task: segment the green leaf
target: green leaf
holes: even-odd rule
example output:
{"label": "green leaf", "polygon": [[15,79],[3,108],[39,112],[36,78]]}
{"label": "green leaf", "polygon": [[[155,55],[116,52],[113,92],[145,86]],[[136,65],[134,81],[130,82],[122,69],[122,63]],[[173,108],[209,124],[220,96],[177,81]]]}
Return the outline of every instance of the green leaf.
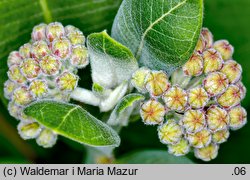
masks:
{"label": "green leaf", "polygon": [[29,116],[35,119],[40,123],[46,127],[61,135],[71,139],[80,143],[86,144],[92,146],[113,146],[117,147],[120,143],[120,139],[118,135],[114,130],[104,123],[97,119],[79,106],[76,105],[47,100],[42,101],[38,101],[25,108],[24,113]]}
{"label": "green leaf", "polygon": [[142,151],[138,151],[130,153],[116,160],[116,163],[123,164],[192,164],[193,162],[191,160],[184,156],[182,157],[177,157],[170,154],[166,151],[162,150],[144,150]]}
{"label": "green leaf", "polygon": [[129,94],[122,98],[118,104],[116,106],[114,110],[113,110],[107,123],[110,125],[115,126],[119,125],[126,126],[128,123],[128,121],[133,110],[135,105],[139,102],[145,99],[145,98],[143,95],[134,93],[135,94]]}
{"label": "green leaf", "polygon": [[0,2],[0,40],[1,38],[0,47],[0,98],[6,106],[7,102],[3,95],[3,84],[7,79],[7,57],[10,52],[18,49],[22,45],[30,40],[32,28],[36,25],[43,22],[48,23],[52,21],[57,21],[61,22],[65,25],[71,24],[81,29],[86,36],[91,32],[98,32],[104,29],[110,29],[117,10],[120,4],[121,0],[81,0],[83,1],[75,0],[66,1],[58,0],[8,0]]}
{"label": "green leaf", "polygon": [[203,0],[164,0],[166,1],[158,0],[124,0],[115,19],[112,30],[112,37],[124,45],[129,47],[141,64],[152,69],[164,70],[169,74],[175,70],[178,67],[184,64],[189,58],[193,52],[200,34],[202,24],[203,12]]}
{"label": "green leaf", "polygon": [[88,40],[87,43],[89,52],[90,60],[92,71],[92,78],[95,83],[97,83],[106,88],[113,88],[118,86],[124,81],[129,80],[132,74],[138,67],[137,61],[129,49],[121,44],[117,42],[113,39],[104,31],[100,33],[94,33],[88,36]]}

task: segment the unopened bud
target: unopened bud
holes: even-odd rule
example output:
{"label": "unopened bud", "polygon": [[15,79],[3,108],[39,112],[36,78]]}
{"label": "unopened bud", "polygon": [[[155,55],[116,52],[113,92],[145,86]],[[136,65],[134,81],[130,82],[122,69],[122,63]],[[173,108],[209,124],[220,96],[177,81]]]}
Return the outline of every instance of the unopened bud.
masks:
{"label": "unopened bud", "polygon": [[188,109],[184,114],[183,118],[181,122],[182,122],[183,126],[189,134],[190,133],[195,133],[202,130],[205,126],[205,115],[203,111],[201,110],[196,110]]}
{"label": "unopened bud", "polygon": [[187,104],[187,94],[185,90],[177,86],[174,86],[169,89],[169,90],[164,93],[162,98],[166,105],[170,110],[174,110],[179,112],[183,112]]}
{"label": "unopened bud", "polygon": [[208,103],[209,99],[210,99],[208,94],[205,90],[204,88],[200,87],[195,87],[197,88],[193,88],[188,91],[188,101],[189,105],[193,108],[202,108]]}
{"label": "unopened bud", "polygon": [[43,80],[34,80],[30,83],[29,88],[30,91],[34,97],[40,97],[44,96],[48,91],[48,88],[47,83]]}
{"label": "unopened bud", "polygon": [[71,33],[67,34],[67,37],[70,41],[72,45],[84,45],[85,41],[85,37],[81,31],[75,31],[73,32],[69,32]]}
{"label": "unopened bud", "polygon": [[216,96],[224,92],[227,88],[229,84],[229,80],[227,78],[223,73],[218,72],[215,72],[208,74],[206,78],[203,80],[203,84],[205,89],[209,94],[211,96]]}
{"label": "unopened bud", "polygon": [[201,34],[198,40],[195,50],[196,51],[200,54],[202,54],[206,47],[205,40],[202,34]]}
{"label": "unopened bud", "polygon": [[215,143],[221,144],[222,143],[226,142],[229,137],[229,133],[228,129],[223,129],[225,130],[220,130],[213,133],[212,137],[212,141]]}
{"label": "unopened bud", "polygon": [[33,101],[33,97],[26,86],[24,86],[17,88],[13,93],[13,101],[17,104],[23,106],[24,106],[32,102]]}
{"label": "unopened bud", "polygon": [[9,71],[7,72],[9,79],[15,82],[20,84],[24,84],[26,81],[26,79],[22,74],[18,66],[16,65],[12,65],[9,69]]}
{"label": "unopened bud", "polygon": [[230,83],[234,83],[238,81],[241,77],[242,73],[242,69],[241,65],[236,62],[237,61],[230,60],[226,62],[225,61],[225,65],[224,63],[222,70],[221,68],[221,72],[225,74],[229,80]]}
{"label": "unopened bud", "polygon": [[37,77],[38,77],[38,76],[40,73],[40,68],[39,63],[35,60],[31,58],[27,58],[29,59],[26,59],[22,62],[20,66],[22,74],[28,79],[33,79]]}
{"label": "unopened bud", "polygon": [[18,120],[20,115],[23,110],[23,108],[22,107],[18,105],[13,102],[9,102],[8,107],[8,111],[10,114],[10,115],[14,117]]}
{"label": "unopened bud", "polygon": [[234,106],[240,104],[241,99],[241,95],[240,92],[241,94],[239,87],[235,85],[230,85],[226,91],[221,95],[217,98],[217,100],[218,104],[225,108],[229,108]]}
{"label": "unopened bud", "polygon": [[22,63],[22,58],[19,52],[18,51],[14,51],[10,53],[7,60],[8,67],[11,67],[13,65],[20,65],[21,61]]}
{"label": "unopened bud", "polygon": [[203,27],[201,33],[204,39],[205,43],[205,47],[207,48],[211,48],[213,44],[213,36],[211,32],[208,30],[210,29],[204,28]]}
{"label": "unopened bud", "polygon": [[40,24],[34,27],[31,35],[33,41],[38,41],[47,39],[46,38],[46,37],[45,33],[47,25],[43,23]]}
{"label": "unopened bud", "polygon": [[31,56],[31,49],[32,47],[30,43],[27,43],[25,44],[19,48],[19,52],[21,56],[23,59],[28,58],[32,57]]}
{"label": "unopened bud", "polygon": [[46,36],[49,41],[52,42],[53,40],[58,38],[58,39],[63,36],[64,36],[65,32],[64,28],[61,23],[55,22],[53,23],[51,23],[47,25],[46,30]]}
{"label": "unopened bud", "polygon": [[71,25],[67,25],[65,28],[65,32],[67,36],[69,33],[73,33],[77,31],[81,31],[76,27]]}
{"label": "unopened bud", "polygon": [[18,131],[21,137],[26,140],[27,139],[31,139],[35,138],[40,134],[41,130],[41,129],[40,125],[36,122],[20,122],[18,125]]}
{"label": "unopened bud", "polygon": [[63,72],[56,80],[57,86],[60,90],[65,91],[73,91],[77,85],[78,79],[78,77],[72,73],[68,72]]}
{"label": "unopened bud", "polygon": [[139,92],[144,93],[147,91],[145,87],[145,79],[148,74],[149,74],[150,70],[148,68],[144,67],[143,67],[139,69],[134,72],[132,76],[131,83]]}
{"label": "unopened bud", "polygon": [[239,87],[241,96],[241,100],[243,100],[245,98],[246,94],[246,88],[242,82],[240,81],[235,85]]}
{"label": "unopened bud", "polygon": [[40,66],[42,70],[43,73],[47,75],[54,75],[58,74],[61,66],[61,62],[56,57],[49,55],[44,57],[43,57],[41,61],[40,62]]}
{"label": "unopened bud", "polygon": [[152,71],[150,72],[149,72],[145,79],[146,88],[152,96],[159,96],[163,94],[163,93],[169,89],[170,85],[168,78],[165,72],[161,71]]}
{"label": "unopened bud", "polygon": [[187,134],[187,139],[192,146],[196,148],[202,148],[206,146],[211,142],[212,136],[209,130],[207,129],[202,129],[202,130],[194,134]]}
{"label": "unopened bud", "polygon": [[209,49],[203,52],[204,68],[204,73],[207,73],[205,74],[212,72],[220,70],[222,68],[223,62],[221,55],[215,50],[213,49]]}
{"label": "unopened bud", "polygon": [[52,44],[52,51],[54,55],[64,60],[70,56],[71,52],[71,45],[69,40],[65,38],[61,38],[61,39],[54,40]]}
{"label": "unopened bud", "polygon": [[232,130],[237,130],[243,127],[247,122],[247,114],[246,110],[242,107],[240,106],[238,106],[233,108],[228,112],[230,119],[230,123],[229,125]]}
{"label": "unopened bud", "polygon": [[140,114],[143,121],[146,125],[153,125],[160,124],[164,121],[165,109],[163,105],[159,102],[155,100],[150,100],[145,102],[141,105]]}
{"label": "unopened bud", "polygon": [[57,134],[53,133],[51,130],[47,129],[43,129],[39,136],[36,139],[37,144],[45,148],[49,148],[53,146],[56,143],[57,139]]}
{"label": "unopened bud", "polygon": [[159,126],[158,130],[158,134],[160,141],[164,144],[175,144],[179,142],[181,140],[182,136],[182,130],[180,126],[173,119],[169,119],[166,123],[160,126]]}
{"label": "unopened bud", "polygon": [[39,60],[43,57],[50,54],[50,51],[47,43],[46,42],[41,40],[42,41],[35,41],[37,42],[33,43],[32,48],[32,52],[31,50],[32,56],[32,57],[37,59]]}
{"label": "unopened bud", "polygon": [[198,76],[202,73],[203,69],[203,60],[202,56],[197,53],[194,53],[189,60],[185,63],[183,67],[183,71],[186,75],[191,76]]}
{"label": "unopened bud", "polygon": [[234,52],[234,49],[232,45],[231,46],[227,40],[220,40],[215,42],[213,47],[220,53],[223,59],[223,60],[227,60],[231,59]]}
{"label": "unopened bud", "polygon": [[182,138],[177,144],[169,144],[168,147],[168,151],[169,153],[174,155],[177,156],[181,156],[185,155],[190,151],[190,147],[187,140],[186,140]]}
{"label": "unopened bud", "polygon": [[212,144],[210,144],[207,146],[203,148],[196,148],[194,151],[196,157],[204,161],[209,161],[216,158],[218,154],[218,152],[219,146],[216,144],[210,143]]}
{"label": "unopened bud", "polygon": [[209,129],[214,132],[219,130],[226,129],[228,127],[229,123],[229,117],[227,111],[217,106],[213,105],[211,106],[210,106],[206,113],[207,122],[208,126]]}
{"label": "unopened bud", "polygon": [[4,84],[4,94],[5,98],[6,98],[10,100],[12,95],[14,91],[18,86],[18,84],[10,80],[7,80]]}
{"label": "unopened bud", "polygon": [[71,55],[70,59],[70,63],[74,66],[78,68],[82,68],[86,67],[89,63],[88,57],[88,53],[87,48],[81,45],[75,45],[77,46],[73,46]]}

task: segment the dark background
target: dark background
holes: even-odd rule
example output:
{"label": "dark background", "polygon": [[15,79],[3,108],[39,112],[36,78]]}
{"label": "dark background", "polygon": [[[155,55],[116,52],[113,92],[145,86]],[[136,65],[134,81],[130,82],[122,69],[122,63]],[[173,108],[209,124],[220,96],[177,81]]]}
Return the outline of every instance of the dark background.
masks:
{"label": "dark background", "polygon": [[[36,145],[35,140],[26,141],[22,140],[19,136],[16,129],[17,121],[9,116],[7,110],[5,109],[6,101],[0,103],[0,163],[83,163],[86,156],[86,151],[83,146],[60,136],[56,145],[50,149],[44,149]],[[250,90],[250,0],[205,0],[204,27],[208,27],[213,32],[215,40],[226,39],[235,47],[234,59],[238,61],[243,66],[243,81],[246,87]],[[114,17],[117,10],[118,4],[116,0],[107,0],[111,3],[114,4],[112,8],[107,8],[106,13],[102,13],[100,18],[91,14],[87,15],[73,12],[76,15],[69,18],[65,18],[59,13],[66,14],[71,12],[69,7],[85,1],[61,1],[56,5],[53,0],[47,5],[55,8],[56,6],[63,7],[60,3],[65,3],[65,13],[62,7],[60,11],[52,12],[52,17],[55,16],[54,20],[62,21],[64,25],[71,24],[75,25],[87,34],[94,31],[100,31],[104,29],[110,29]],[[157,136],[155,127],[144,126],[141,122],[131,123],[131,124],[123,129],[121,133],[122,144],[115,152],[117,157],[136,150],[153,149],[158,149],[167,150],[165,146],[159,143]],[[228,141],[220,146],[219,154],[217,158],[210,163],[250,163],[250,122],[245,127],[237,131],[232,132]],[[30,37],[31,27],[44,20],[37,18],[32,21],[26,22],[26,26],[31,26],[29,31],[19,36],[14,40],[5,43],[0,43],[0,70],[2,71],[0,79],[7,79],[3,72],[7,69],[3,67],[6,61],[6,57],[8,53],[27,41]],[[0,42],[6,38],[6,34],[13,37],[12,31],[7,29],[3,24],[18,16],[12,15],[18,12],[12,3],[11,7],[7,4],[0,2]],[[82,78],[81,84],[91,84],[89,67],[79,74]],[[248,93],[242,104],[250,113],[250,97]],[[33,8],[35,12],[36,4],[30,5],[28,0],[17,8]],[[98,109],[88,106],[84,106],[93,114],[97,114]],[[191,153],[187,156],[197,163],[202,163],[202,161],[196,160]],[[85,11],[86,6],[80,6],[75,10],[80,12]],[[91,22],[91,17],[96,23]],[[91,6],[87,8],[99,8]],[[17,12],[10,13],[14,10]]]}

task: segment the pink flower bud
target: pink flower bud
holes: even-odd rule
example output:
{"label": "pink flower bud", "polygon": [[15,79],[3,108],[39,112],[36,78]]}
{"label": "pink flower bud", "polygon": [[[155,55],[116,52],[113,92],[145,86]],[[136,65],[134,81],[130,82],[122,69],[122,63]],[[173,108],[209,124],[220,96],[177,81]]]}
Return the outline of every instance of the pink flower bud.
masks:
{"label": "pink flower bud", "polygon": [[16,89],[13,93],[13,101],[18,105],[23,106],[27,105],[33,101],[33,97],[30,92],[26,86],[22,86],[22,87]]}
{"label": "pink flower bud", "polygon": [[33,41],[37,41],[44,40],[46,39],[46,35],[45,33],[47,25],[43,23],[40,24],[34,27],[31,35]]}
{"label": "pink flower bud", "polygon": [[58,74],[61,67],[61,63],[59,59],[53,56],[49,55],[44,57],[43,57],[39,64],[40,64],[41,69],[44,74],[47,75],[54,75]]}
{"label": "pink flower bud", "polygon": [[10,53],[7,60],[8,67],[11,67],[13,65],[20,65],[21,61],[22,63],[22,58],[19,52],[18,51],[14,51]]}
{"label": "pink flower bud", "polygon": [[76,66],[78,68],[82,68],[86,67],[89,63],[88,56],[88,52],[86,47],[81,45],[75,45],[77,46],[73,46],[71,55],[70,60],[71,65]]}
{"label": "pink flower bud", "polygon": [[5,98],[10,100],[14,91],[18,86],[18,84],[10,80],[7,80],[4,84],[4,94]]}
{"label": "pink flower bud", "polygon": [[51,42],[55,39],[58,39],[62,37],[63,35],[64,37],[65,32],[64,28],[61,23],[55,22],[48,24],[46,28],[46,36],[49,41],[50,42]]}
{"label": "pink flower bud", "polygon": [[59,38],[61,39],[57,39],[52,42],[52,53],[56,56],[62,59],[63,60],[64,60],[70,56],[71,52],[71,44],[69,40],[65,38]]}
{"label": "pink flower bud", "polygon": [[29,89],[33,96],[37,98],[37,97],[39,98],[45,95],[48,91],[48,86],[46,82],[44,81],[46,80],[41,80],[38,79],[34,80],[30,83],[29,88]]}
{"label": "pink flower bud", "polygon": [[40,69],[39,63],[35,60],[31,58],[27,58],[29,59],[25,59],[20,66],[22,74],[28,79],[33,79],[39,76],[40,72],[41,72]]}
{"label": "pink flower bud", "polygon": [[211,143],[211,144],[208,145],[208,146],[201,148],[196,148],[194,151],[196,158],[198,158],[204,161],[209,161],[216,158],[218,154],[218,152],[219,146],[216,144]]}
{"label": "pink flower bud", "polygon": [[205,47],[207,48],[211,48],[213,44],[213,36],[211,32],[208,30],[210,29],[204,28],[203,27],[201,33],[204,39],[205,43]]}
{"label": "pink flower bud", "polygon": [[50,54],[50,51],[48,45],[45,41],[35,41],[37,42],[33,43],[32,48],[32,52],[31,50],[32,56],[32,57],[39,60],[43,57]]}
{"label": "pink flower bud", "polygon": [[187,139],[192,146],[196,148],[203,148],[207,146],[211,141],[212,140],[212,136],[209,130],[207,129],[202,129],[202,130],[194,134],[187,134]]}
{"label": "pink flower bud", "polygon": [[189,105],[193,108],[201,108],[205,107],[209,100],[210,99],[208,93],[206,92],[204,88],[198,86],[198,87],[193,88],[188,91],[188,101]]}
{"label": "pink flower bud", "polygon": [[22,84],[26,83],[26,79],[22,74],[18,66],[16,65],[12,65],[9,69],[9,71],[7,72],[9,79],[13,81],[14,82],[21,84]]}
{"label": "pink flower bud", "polygon": [[29,58],[31,57],[31,49],[32,47],[30,43],[27,43],[25,44],[19,48],[19,54],[21,55],[22,59]]}

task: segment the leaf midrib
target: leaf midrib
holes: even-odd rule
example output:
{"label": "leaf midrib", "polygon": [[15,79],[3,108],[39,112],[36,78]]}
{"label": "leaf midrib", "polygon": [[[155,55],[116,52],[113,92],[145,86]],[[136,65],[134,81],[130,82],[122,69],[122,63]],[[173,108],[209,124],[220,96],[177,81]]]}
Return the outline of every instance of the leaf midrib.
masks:
{"label": "leaf midrib", "polygon": [[157,19],[152,23],[150,25],[145,31],[142,35],[141,38],[142,36],[140,43],[140,44],[137,51],[136,52],[136,59],[139,59],[140,55],[141,57],[141,52],[143,48],[144,45],[144,41],[146,36],[151,29],[162,20],[170,14],[175,10],[182,6],[183,5],[188,1],[186,0],[183,1],[179,3],[168,11],[169,12],[164,13],[162,16]]}

